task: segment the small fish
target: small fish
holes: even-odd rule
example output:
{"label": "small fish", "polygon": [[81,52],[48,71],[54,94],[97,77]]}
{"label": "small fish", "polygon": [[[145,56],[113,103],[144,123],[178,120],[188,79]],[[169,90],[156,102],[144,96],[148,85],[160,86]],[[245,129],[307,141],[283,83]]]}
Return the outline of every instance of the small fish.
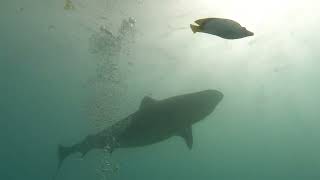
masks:
{"label": "small fish", "polygon": [[244,27],[243,27],[238,23],[234,21],[229,19],[217,18],[203,18],[205,19],[200,19],[195,21],[196,25],[190,24],[191,29],[194,33],[199,32],[206,33],[218,36],[225,39],[238,39],[250,36],[253,36],[254,34],[253,32],[249,31]]}

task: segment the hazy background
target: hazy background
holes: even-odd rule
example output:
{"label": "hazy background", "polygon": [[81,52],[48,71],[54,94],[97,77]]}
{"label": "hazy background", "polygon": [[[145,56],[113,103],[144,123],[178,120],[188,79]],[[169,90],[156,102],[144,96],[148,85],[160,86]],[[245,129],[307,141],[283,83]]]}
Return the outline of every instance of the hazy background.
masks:
{"label": "hazy background", "polygon": [[[56,169],[58,144],[70,145],[82,139],[88,134],[110,125],[110,122],[126,116],[137,109],[142,98],[146,95],[159,99],[185,93],[208,89],[217,89],[225,93],[225,98],[213,114],[193,127],[194,133],[194,147],[190,152],[179,136],[155,145],[140,148],[117,150],[109,160],[119,166],[119,171],[111,175],[110,179],[121,180],[128,179],[137,180],[146,179],[159,180],[168,179],[267,180],[274,179],[285,180],[318,179],[320,175],[319,86],[320,65],[319,61],[320,23],[319,2],[310,0],[303,1],[205,0],[164,0],[160,1],[148,0],[73,0],[74,9],[64,9],[65,0],[27,0],[1,0],[0,5],[0,135],[1,139],[0,154],[0,179],[7,180],[30,179],[51,179]],[[233,41],[226,40],[206,34],[192,34],[189,26],[194,20],[206,17],[220,17],[233,19],[255,33],[255,36]],[[97,172],[105,155],[100,151],[92,151],[81,161],[76,154],[65,161],[57,179],[102,179]],[[100,32],[100,26],[104,26],[116,36],[123,20],[131,17],[137,20],[130,37],[125,35],[126,41],[121,43],[122,50],[111,56],[100,51],[96,54],[90,51],[92,36]],[[117,81],[105,80],[99,76],[110,76],[110,63],[115,64],[116,70],[112,72]]]}

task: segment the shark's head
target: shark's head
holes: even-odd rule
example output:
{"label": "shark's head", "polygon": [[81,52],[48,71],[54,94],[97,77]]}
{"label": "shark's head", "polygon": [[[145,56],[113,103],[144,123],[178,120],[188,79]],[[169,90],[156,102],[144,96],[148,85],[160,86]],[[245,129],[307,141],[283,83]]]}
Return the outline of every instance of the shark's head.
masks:
{"label": "shark's head", "polygon": [[223,93],[217,90],[204,90],[206,91],[202,91],[195,93],[193,93],[190,97],[189,102],[189,106],[188,104],[189,110],[188,108],[189,113],[188,114],[192,117],[194,117],[192,121],[194,123],[201,120],[213,112],[216,107],[220,102],[223,98]]}
{"label": "shark's head", "polygon": [[223,98],[223,93],[217,90],[206,90],[199,93],[200,98],[202,101],[201,105],[202,103],[203,108],[207,109],[211,109],[213,111],[214,109],[219,103]]}

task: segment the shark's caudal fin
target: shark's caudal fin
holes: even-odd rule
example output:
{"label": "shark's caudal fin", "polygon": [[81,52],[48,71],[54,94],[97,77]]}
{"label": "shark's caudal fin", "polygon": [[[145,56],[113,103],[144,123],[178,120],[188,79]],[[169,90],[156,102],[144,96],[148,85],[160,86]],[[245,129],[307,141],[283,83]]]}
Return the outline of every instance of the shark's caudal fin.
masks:
{"label": "shark's caudal fin", "polygon": [[[95,149],[102,149],[107,146],[109,147],[107,142],[109,139],[111,143],[112,141],[104,134],[107,132],[102,131],[102,132],[95,135],[91,135],[87,136],[84,140],[78,143],[71,146],[65,146],[59,145],[57,150],[58,158],[58,165],[56,173],[53,178],[54,179],[56,178],[62,165],[64,160],[71,155],[75,153],[80,153],[83,158],[90,150]],[[108,148],[108,152],[112,153],[114,147],[113,144],[110,144],[110,148]]]}
{"label": "shark's caudal fin", "polygon": [[104,143],[103,141],[104,136],[102,136],[99,134],[97,135],[91,135],[87,136],[84,140],[79,143],[75,144],[72,146],[65,146],[59,145],[58,148],[58,169],[60,168],[63,162],[66,158],[72,154],[77,153],[81,153],[82,157],[83,157],[91,150],[95,148],[102,148],[104,147]]}
{"label": "shark's caudal fin", "polygon": [[190,27],[193,33],[200,32],[200,26],[195,26],[197,25],[190,24]]}

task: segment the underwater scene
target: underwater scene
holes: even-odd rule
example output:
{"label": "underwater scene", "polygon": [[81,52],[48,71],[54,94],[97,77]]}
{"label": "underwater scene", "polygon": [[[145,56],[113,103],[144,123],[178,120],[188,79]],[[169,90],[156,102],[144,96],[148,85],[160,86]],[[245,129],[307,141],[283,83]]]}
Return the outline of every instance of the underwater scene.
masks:
{"label": "underwater scene", "polygon": [[320,2],[313,0],[222,0],[121,0],[0,0],[0,7],[0,130],[1,143],[0,150],[0,180],[316,180],[320,179],[320,82],[320,54],[319,49],[320,35]]}

